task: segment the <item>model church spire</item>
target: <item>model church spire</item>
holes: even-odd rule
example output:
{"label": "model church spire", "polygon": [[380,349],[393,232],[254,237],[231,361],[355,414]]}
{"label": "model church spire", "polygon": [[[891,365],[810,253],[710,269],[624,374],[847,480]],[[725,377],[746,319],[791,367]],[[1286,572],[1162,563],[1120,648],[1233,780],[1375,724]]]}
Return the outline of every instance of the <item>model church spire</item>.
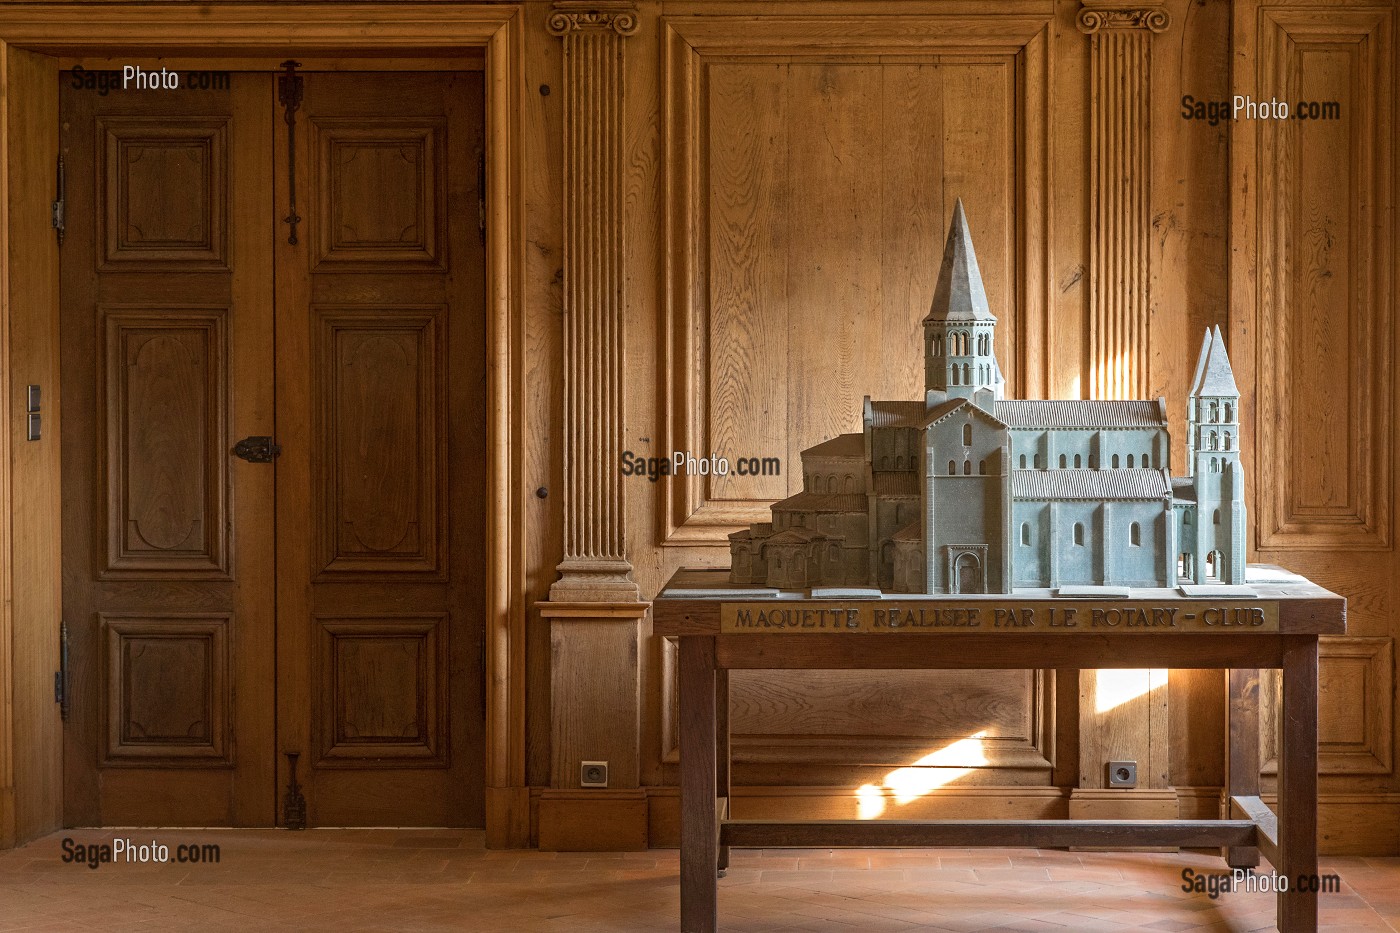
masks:
{"label": "model church spire", "polygon": [[924,320],[927,401],[931,404],[953,397],[969,398],[986,410],[990,410],[995,400],[1001,397],[1004,384],[993,350],[996,317],[991,313],[962,203],[959,198],[955,204],[931,307]]}

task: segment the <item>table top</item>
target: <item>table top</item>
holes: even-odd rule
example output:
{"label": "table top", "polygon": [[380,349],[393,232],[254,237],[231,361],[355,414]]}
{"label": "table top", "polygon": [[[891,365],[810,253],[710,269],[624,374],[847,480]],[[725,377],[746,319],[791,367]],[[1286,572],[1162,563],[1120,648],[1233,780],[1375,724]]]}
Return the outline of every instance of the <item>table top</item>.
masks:
{"label": "table top", "polygon": [[1178,633],[1209,634],[1343,634],[1346,630],[1346,599],[1282,567],[1251,564],[1243,586],[1187,585],[1175,588],[1105,587],[1024,588],[1009,594],[927,596],[848,587],[797,591],[730,583],[728,570],[680,569],[653,602],[653,632],[663,635],[736,635],[750,637],[768,634],[981,634],[1014,630],[1039,634],[1170,635]]}

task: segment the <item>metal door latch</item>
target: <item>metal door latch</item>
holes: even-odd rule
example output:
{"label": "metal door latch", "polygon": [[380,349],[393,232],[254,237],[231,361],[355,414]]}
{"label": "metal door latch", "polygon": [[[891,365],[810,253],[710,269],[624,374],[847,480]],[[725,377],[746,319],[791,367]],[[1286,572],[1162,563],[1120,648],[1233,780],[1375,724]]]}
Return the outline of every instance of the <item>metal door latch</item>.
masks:
{"label": "metal door latch", "polygon": [[251,436],[238,441],[232,450],[235,455],[251,463],[271,463],[281,452],[281,445],[275,444],[271,436]]}

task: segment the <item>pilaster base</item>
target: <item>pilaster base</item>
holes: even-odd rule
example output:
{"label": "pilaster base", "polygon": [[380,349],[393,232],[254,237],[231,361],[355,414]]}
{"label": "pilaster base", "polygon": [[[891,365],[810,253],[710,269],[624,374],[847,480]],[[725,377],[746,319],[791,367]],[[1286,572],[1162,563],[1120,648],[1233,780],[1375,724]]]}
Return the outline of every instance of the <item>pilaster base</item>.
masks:
{"label": "pilaster base", "polygon": [[569,559],[558,565],[559,579],[550,587],[550,603],[592,602],[599,603],[637,603],[641,597],[639,587],[632,578],[632,566],[628,560],[595,560]]}

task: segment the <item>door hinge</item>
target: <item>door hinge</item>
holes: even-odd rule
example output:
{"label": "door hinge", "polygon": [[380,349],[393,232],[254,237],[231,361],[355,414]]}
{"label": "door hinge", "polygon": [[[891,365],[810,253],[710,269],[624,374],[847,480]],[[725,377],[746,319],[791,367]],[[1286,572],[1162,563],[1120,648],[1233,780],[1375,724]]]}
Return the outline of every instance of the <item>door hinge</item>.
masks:
{"label": "door hinge", "polygon": [[67,722],[70,706],[69,675],[69,639],[66,621],[62,621],[60,627],[60,666],[54,677],[54,686],[55,702],[59,704],[61,719]]}
{"label": "door hinge", "polygon": [[485,152],[478,148],[477,153],[477,181],[478,203],[478,222],[479,232],[482,242],[486,241],[487,221],[487,203],[486,188],[487,180]]}
{"label": "door hinge", "polygon": [[64,157],[61,153],[57,158],[56,195],[51,207],[51,223],[56,232],[58,244],[62,245],[65,236],[66,176]]}

